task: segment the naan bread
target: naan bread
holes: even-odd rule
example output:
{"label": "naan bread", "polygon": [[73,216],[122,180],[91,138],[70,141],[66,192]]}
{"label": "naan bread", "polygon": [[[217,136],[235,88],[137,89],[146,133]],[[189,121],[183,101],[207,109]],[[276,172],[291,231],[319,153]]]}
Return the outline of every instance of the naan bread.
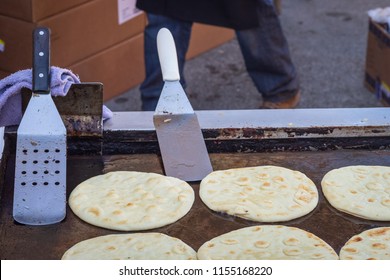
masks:
{"label": "naan bread", "polygon": [[340,250],[340,259],[345,260],[390,260],[390,227],[381,227],[368,230],[354,236],[349,240],[346,243]]}
{"label": "naan bread", "polygon": [[69,204],[73,212],[83,220],[93,225],[105,228],[117,230],[128,231],[143,230],[156,228],[173,223],[183,217],[190,209],[195,201],[194,192],[191,186],[185,182],[176,178],[150,173],[123,171],[117,171],[94,177],[87,180],[78,185],[72,192],[69,198]]}
{"label": "naan bread", "polygon": [[318,203],[318,192],[316,186],[307,176],[300,172],[281,167],[273,166],[259,166],[216,171],[211,173],[203,179],[200,185],[200,197],[205,204],[212,210],[229,214],[235,216],[254,221],[265,222],[278,222],[291,220],[305,215],[312,211]]}
{"label": "naan bread", "polygon": [[66,251],[62,257],[62,260],[161,260],[165,259],[178,260],[191,260],[196,259],[196,251],[179,239],[160,233],[134,233],[132,234],[115,234],[97,237],[79,242]]}
{"label": "naan bread", "polygon": [[325,175],[321,183],[323,192],[326,198],[332,206],[341,211],[365,219],[383,221],[390,221],[390,167],[380,166],[362,166],[350,166],[332,170]]}
{"label": "naan bread", "polygon": [[264,226],[256,226],[239,229],[216,237],[202,245],[197,252],[198,259],[213,259],[217,260],[228,259],[234,260],[265,259],[271,260],[286,259],[338,259],[338,255],[328,244],[318,237],[306,231],[297,228],[278,225],[266,225]]}

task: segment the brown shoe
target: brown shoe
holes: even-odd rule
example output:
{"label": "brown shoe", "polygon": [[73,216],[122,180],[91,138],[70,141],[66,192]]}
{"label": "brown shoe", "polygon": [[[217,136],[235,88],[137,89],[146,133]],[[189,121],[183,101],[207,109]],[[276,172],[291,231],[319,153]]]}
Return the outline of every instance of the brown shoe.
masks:
{"label": "brown shoe", "polygon": [[298,104],[300,100],[301,94],[300,89],[293,97],[285,101],[278,102],[264,101],[262,105],[261,104],[260,109],[286,109],[295,108]]}

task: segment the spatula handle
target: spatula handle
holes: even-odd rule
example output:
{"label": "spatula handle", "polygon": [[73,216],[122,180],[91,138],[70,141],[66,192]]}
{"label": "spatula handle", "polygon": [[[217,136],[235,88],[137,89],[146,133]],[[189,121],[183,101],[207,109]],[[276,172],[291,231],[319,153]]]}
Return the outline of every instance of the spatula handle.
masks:
{"label": "spatula handle", "polygon": [[179,72],[177,55],[176,50],[175,43],[172,34],[167,28],[163,28],[159,30],[157,37],[157,46],[160,64],[164,81],[176,81],[180,80],[180,76]]}
{"label": "spatula handle", "polygon": [[39,27],[33,30],[33,76],[32,87],[33,91],[41,94],[50,93],[50,38],[50,30],[45,27]]}

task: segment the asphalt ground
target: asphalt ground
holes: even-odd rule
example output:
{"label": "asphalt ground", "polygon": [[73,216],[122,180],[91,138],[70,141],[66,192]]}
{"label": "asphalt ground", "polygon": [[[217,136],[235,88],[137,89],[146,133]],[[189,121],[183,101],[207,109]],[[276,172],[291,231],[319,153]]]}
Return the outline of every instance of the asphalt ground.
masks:
{"label": "asphalt ground", "polygon": [[[368,27],[368,10],[379,7],[385,7],[390,5],[389,0],[282,0],[282,6],[280,18],[285,34],[289,43],[291,55],[300,76],[302,97],[298,108],[345,108],[378,107],[383,106],[373,93],[369,92],[364,86],[364,74]],[[191,60],[186,63],[185,74],[188,86],[186,90],[194,110],[256,109],[261,103],[262,99],[248,75],[236,39],[234,39]],[[138,86],[105,103],[112,111],[139,111],[141,107],[140,95]]]}

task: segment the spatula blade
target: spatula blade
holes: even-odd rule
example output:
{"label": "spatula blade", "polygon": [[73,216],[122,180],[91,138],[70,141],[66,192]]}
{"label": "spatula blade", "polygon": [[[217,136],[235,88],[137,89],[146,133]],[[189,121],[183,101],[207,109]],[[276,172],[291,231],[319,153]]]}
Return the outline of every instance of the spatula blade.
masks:
{"label": "spatula blade", "polygon": [[212,171],[212,167],[201,129],[196,115],[179,81],[166,81],[163,88],[153,119],[159,143],[161,154],[166,175],[178,178],[187,181],[200,181]]}
{"label": "spatula blade", "polygon": [[30,225],[45,225],[61,222],[65,217],[66,211],[66,131],[65,127],[50,95],[34,95],[31,99],[18,129],[16,158],[14,200],[13,215],[15,220],[20,223]]}

